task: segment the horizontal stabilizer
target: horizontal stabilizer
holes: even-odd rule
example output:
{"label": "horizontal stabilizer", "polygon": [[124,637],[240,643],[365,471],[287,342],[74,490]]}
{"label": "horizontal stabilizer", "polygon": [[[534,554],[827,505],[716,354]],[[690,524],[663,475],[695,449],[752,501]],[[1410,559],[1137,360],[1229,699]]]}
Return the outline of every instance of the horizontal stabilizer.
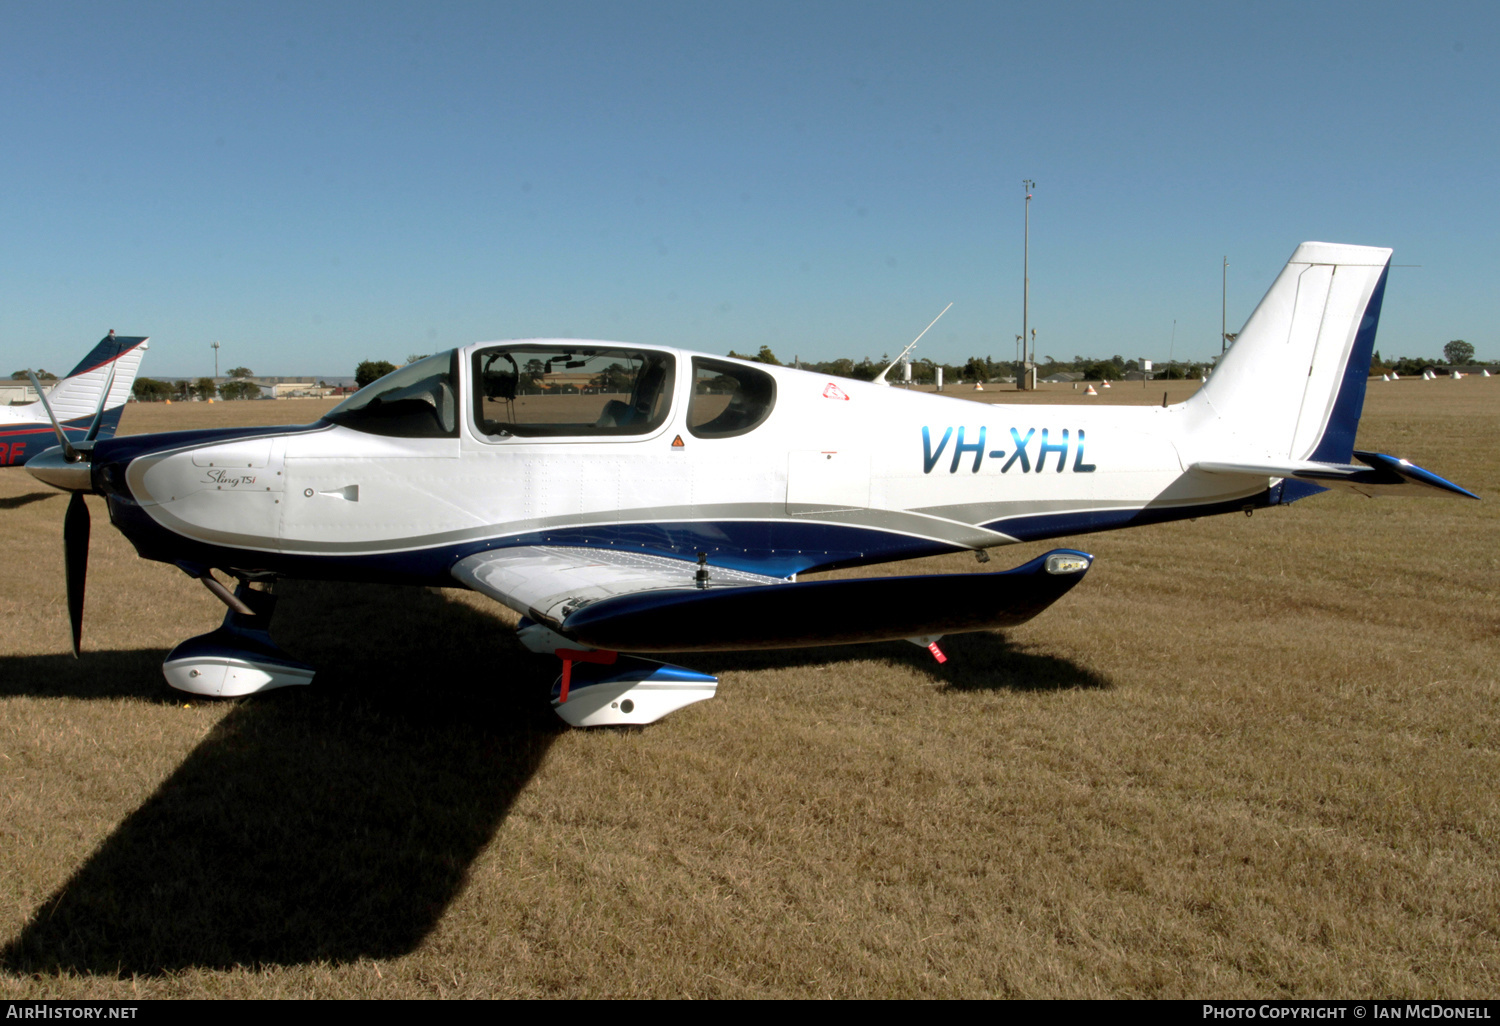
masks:
{"label": "horizontal stabilizer", "polygon": [[1215,474],[1228,474],[1297,480],[1327,488],[1345,488],[1368,496],[1441,494],[1479,499],[1477,495],[1403,459],[1373,452],[1356,451],[1352,454],[1361,464],[1349,464],[1291,460],[1277,461],[1195,462],[1189,469]]}

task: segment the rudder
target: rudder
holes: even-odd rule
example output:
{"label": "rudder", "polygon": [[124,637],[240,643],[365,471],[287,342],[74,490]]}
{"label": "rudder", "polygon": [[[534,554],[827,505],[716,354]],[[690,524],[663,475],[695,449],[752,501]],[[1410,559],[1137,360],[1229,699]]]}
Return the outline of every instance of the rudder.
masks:
{"label": "rudder", "polygon": [[1210,380],[1190,403],[1235,438],[1237,450],[1271,458],[1346,463],[1351,457],[1366,386],[1391,253],[1391,249],[1309,242],[1300,245],[1245,325],[1234,347],[1221,359]]}

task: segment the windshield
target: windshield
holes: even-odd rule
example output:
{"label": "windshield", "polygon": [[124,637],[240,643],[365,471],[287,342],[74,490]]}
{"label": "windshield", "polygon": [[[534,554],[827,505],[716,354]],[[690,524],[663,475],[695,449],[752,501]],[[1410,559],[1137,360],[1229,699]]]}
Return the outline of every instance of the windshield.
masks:
{"label": "windshield", "polygon": [[326,414],[324,419],[355,429],[381,435],[420,438],[456,437],[457,433],[456,349],[424,358],[390,373],[362,389]]}

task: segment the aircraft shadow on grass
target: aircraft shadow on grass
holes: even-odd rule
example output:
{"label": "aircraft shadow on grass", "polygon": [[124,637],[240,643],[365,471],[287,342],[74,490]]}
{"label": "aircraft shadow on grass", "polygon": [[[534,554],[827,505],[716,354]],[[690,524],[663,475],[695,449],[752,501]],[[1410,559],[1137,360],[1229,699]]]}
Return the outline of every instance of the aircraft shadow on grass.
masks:
{"label": "aircraft shadow on grass", "polygon": [[[161,649],[85,652],[77,660],[67,651],[52,655],[0,657],[0,698],[22,696],[45,698],[107,699],[129,698],[155,704],[180,704],[181,698],[165,687],[161,678],[160,665],[167,652]],[[60,648],[67,645],[64,624],[59,632]]]}
{"label": "aircraft shadow on grass", "polygon": [[55,497],[61,498],[64,494],[55,490],[45,492],[34,492],[11,496],[0,497],[0,510],[8,510],[20,508],[35,502]]}
{"label": "aircraft shadow on grass", "polygon": [[[426,589],[302,583],[283,589],[277,616],[286,649],[322,667],[316,684],[241,700],[142,806],[129,815],[0,953],[0,966],[17,973],[163,974],[178,970],[394,957],[413,951],[439,921],[563,727],[545,700],[558,663],[525,651],[497,619]],[[956,689],[1108,687],[1108,682],[1066,660],[1024,652],[996,634],[947,638],[950,663],[939,667],[926,652],[904,643],[711,655],[716,671],[824,664],[877,657],[909,663]],[[0,659],[0,694],[184,702],[160,681],[160,650]]]}
{"label": "aircraft shadow on grass", "polygon": [[990,691],[1040,692],[1079,689],[1107,689],[1114,685],[1108,678],[1070,660],[1042,652],[1035,652],[997,632],[977,632],[947,636],[939,643],[949,661],[939,664],[929,652],[905,641],[789,650],[772,650],[726,653],[694,653],[663,657],[673,661],[690,661],[695,669],[718,675],[729,671],[814,666],[874,658],[909,667],[947,689],[957,692]]}
{"label": "aircraft shadow on grass", "polygon": [[[426,590],[307,584],[285,592],[277,614],[288,649],[324,667],[316,684],[240,701],[142,806],[130,814],[0,953],[0,965],[19,973],[161,974],[185,968],[348,960],[396,956],[413,950],[434,927],[561,729],[545,698],[557,661],[525,652],[496,620]],[[32,663],[30,695],[129,696],[183,701],[160,680],[158,651],[85,656],[83,677],[112,679],[112,684],[57,685],[70,657],[0,660],[0,673],[9,680],[14,664]]]}

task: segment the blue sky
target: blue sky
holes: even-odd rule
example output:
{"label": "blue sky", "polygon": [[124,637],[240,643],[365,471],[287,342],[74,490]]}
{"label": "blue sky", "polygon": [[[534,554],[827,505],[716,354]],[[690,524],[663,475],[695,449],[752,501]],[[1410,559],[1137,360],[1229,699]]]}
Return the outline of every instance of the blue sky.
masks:
{"label": "blue sky", "polygon": [[1454,337],[1495,359],[1500,240],[1496,198],[1500,7],[1493,4],[550,3],[0,3],[0,368],[65,368],[109,328],[154,337],[146,374],[209,374],[219,339],[221,368],[244,364],[263,374],[347,375],[362,358],[393,359],[485,339],[560,335],[661,343],[714,352],[770,346],[784,360],[893,355],[951,300],[955,305],[917,350],[937,360],[1013,356],[1021,321],[1023,178],[1032,177],[1031,315],[1040,354],[1204,357],[1218,351],[1221,259],[1229,255],[1229,330],[1237,329],[1297,243],[1307,239],[1394,246],[1393,268],[1378,346],[1385,353],[1435,354]]}

